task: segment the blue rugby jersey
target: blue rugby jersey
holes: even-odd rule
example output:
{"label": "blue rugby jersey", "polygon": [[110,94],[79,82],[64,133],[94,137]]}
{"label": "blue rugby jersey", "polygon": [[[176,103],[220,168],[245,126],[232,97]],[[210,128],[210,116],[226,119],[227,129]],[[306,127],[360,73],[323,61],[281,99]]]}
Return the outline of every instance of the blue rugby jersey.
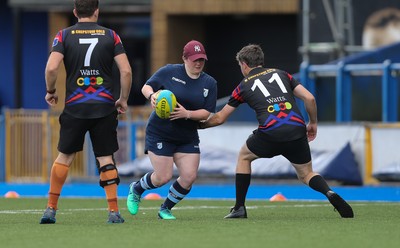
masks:
{"label": "blue rugby jersey", "polygon": [[[216,108],[217,92],[217,83],[215,79],[203,71],[198,79],[193,79],[188,76],[185,70],[184,64],[168,64],[161,68],[149,78],[146,84],[152,87],[155,92],[161,89],[167,89],[174,93],[178,102],[188,110],[193,110],[204,109],[210,112],[214,113]],[[172,142],[186,142],[200,139],[199,138],[197,128],[197,121],[181,119],[172,121],[168,119],[160,119],[153,110],[148,122],[146,130],[146,135],[148,134],[160,137],[165,140]]]}

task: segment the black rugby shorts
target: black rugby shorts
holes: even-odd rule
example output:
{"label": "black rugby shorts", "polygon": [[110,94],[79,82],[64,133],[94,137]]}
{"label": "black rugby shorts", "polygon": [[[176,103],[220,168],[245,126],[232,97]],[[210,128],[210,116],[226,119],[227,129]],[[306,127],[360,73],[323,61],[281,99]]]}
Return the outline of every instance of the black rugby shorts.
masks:
{"label": "black rugby shorts", "polygon": [[68,154],[78,152],[83,150],[83,147],[86,133],[89,132],[94,153],[96,157],[111,155],[119,149],[117,135],[118,120],[117,118],[118,112],[116,111],[107,116],[101,118],[89,119],[82,119],[76,118],[64,112],[59,116],[60,130],[60,136],[58,146],[58,150],[63,153]]}
{"label": "black rugby shorts", "polygon": [[282,155],[292,163],[299,164],[303,164],[308,163],[311,159],[311,154],[307,136],[296,140],[283,142],[279,142],[266,140],[261,132],[255,131],[249,137],[246,142],[248,148],[252,152],[259,157],[264,158],[271,158],[275,156]]}

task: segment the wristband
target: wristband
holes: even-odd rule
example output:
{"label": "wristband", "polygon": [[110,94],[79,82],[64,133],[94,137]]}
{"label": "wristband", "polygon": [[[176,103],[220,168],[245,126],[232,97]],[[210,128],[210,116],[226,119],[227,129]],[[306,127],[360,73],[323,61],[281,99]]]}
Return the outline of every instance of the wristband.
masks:
{"label": "wristband", "polygon": [[148,101],[149,99],[151,102],[151,97],[154,93],[155,92],[151,93],[148,97]]}
{"label": "wristband", "polygon": [[46,92],[50,94],[54,94],[56,91],[56,89],[52,89],[54,90],[46,90]]}

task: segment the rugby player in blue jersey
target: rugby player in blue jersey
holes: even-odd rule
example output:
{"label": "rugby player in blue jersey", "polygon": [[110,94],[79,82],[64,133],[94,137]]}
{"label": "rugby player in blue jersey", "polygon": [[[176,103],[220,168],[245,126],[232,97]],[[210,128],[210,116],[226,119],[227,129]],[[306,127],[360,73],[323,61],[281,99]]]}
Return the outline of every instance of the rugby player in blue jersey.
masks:
{"label": "rugby player in blue jersey", "polygon": [[[232,93],[230,99],[223,109],[204,122],[199,122],[199,128],[207,128],[223,124],[241,103],[246,103],[255,111],[259,126],[247,140],[240,150],[236,170],[236,204],[225,218],[247,218],[247,212],[245,206],[245,200],[250,183],[251,175],[251,161],[260,158],[270,158],[278,155],[282,155],[291,162],[296,171],[299,180],[313,189],[325,195],[330,202],[343,218],[350,218],[354,216],[351,206],[336,193],[332,191],[322,176],[313,171],[309,143],[316,138],[317,130],[317,108],[314,96],[288,73],[278,69],[263,67],[264,61],[264,54],[260,46],[251,44],[242,48],[237,54],[236,58],[244,78]],[[295,96],[304,101],[310,123],[306,124],[296,103]]]}
{"label": "rugby player in blue jersey", "polygon": [[150,100],[153,108],[155,108],[156,92],[165,89],[169,90],[175,94],[177,101],[177,106],[168,119],[160,119],[153,110],[146,128],[145,153],[148,154],[154,170],[146,174],[138,181],[130,184],[127,200],[128,211],[133,215],[137,214],[141,197],[144,191],[161,187],[170,181],[173,175],[174,162],[180,175],[171,185],[167,196],[158,213],[159,219],[175,219],[170,210],[189,193],[196,178],[200,161],[199,135],[197,129],[198,121],[207,119],[211,113],[215,113],[217,94],[217,83],[215,79],[203,71],[207,56],[203,45],[198,41],[192,40],[183,47],[183,64],[168,64],[161,68],[150,77],[142,89],[143,95]]}

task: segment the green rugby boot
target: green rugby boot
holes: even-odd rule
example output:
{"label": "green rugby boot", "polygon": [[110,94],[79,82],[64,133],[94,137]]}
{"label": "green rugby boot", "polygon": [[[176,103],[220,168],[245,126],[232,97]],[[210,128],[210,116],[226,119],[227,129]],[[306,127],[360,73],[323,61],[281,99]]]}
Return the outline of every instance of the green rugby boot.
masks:
{"label": "green rugby boot", "polygon": [[160,209],[160,211],[158,213],[158,218],[161,219],[170,220],[174,220],[177,218],[173,216],[170,209]]}
{"label": "green rugby boot", "polygon": [[131,215],[136,215],[138,211],[140,202],[141,200],[141,195],[135,193],[134,189],[133,188],[136,182],[132,182],[129,187],[129,193],[127,199],[127,207]]}

